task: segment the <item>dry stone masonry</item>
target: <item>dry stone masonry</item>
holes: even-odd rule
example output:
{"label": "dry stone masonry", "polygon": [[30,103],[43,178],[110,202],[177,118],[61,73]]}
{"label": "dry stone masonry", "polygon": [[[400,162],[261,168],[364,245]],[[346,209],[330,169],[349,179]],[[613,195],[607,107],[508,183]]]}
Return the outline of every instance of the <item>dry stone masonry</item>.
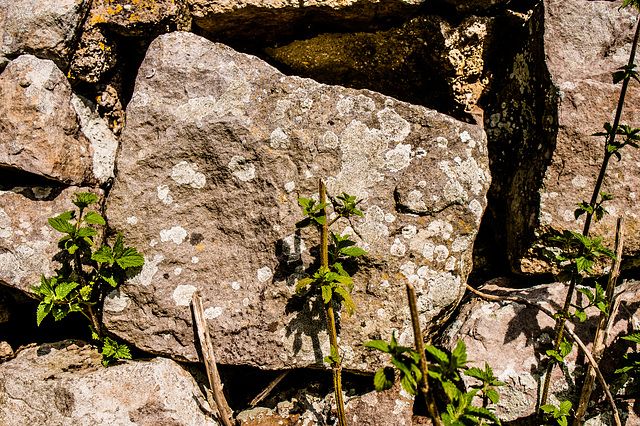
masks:
{"label": "dry stone masonry", "polygon": [[[487,361],[505,385],[497,411],[503,421],[521,419],[533,412],[553,322],[518,304],[462,299],[472,269],[486,262],[490,279],[511,272],[533,275],[530,282],[543,283],[554,251],[546,238],[564,229],[579,230],[584,222],[572,220],[575,203],[588,199],[602,156],[602,140],[589,136],[614,117],[619,88],[611,83],[611,72],[627,61],[637,17],[614,1],[560,0],[229,0],[0,0],[0,424],[121,424],[218,425],[216,414],[206,401],[196,363],[200,361],[190,304],[194,291],[201,293],[217,360],[230,376],[271,375],[282,369],[321,368],[329,349],[322,300],[297,297],[294,286],[318,264],[318,237],[313,230],[295,228],[302,215],[298,197],[318,199],[318,179],[324,179],[332,201],[344,191],[357,197],[364,216],[338,221],[334,231],[351,236],[369,254],[344,264],[354,281],[355,315],[337,312],[339,344],[344,368],[362,378],[346,395],[348,421],[357,425],[424,424],[413,399],[397,386],[386,394],[373,393],[369,377],[389,359],[360,345],[396,334],[400,345],[413,346],[404,283],[415,285],[424,339],[452,349],[461,337],[477,367]],[[36,310],[29,288],[60,266],[59,234],[46,220],[71,209],[73,193],[88,191],[100,197],[94,208],[108,220],[96,241],[114,241],[117,231],[143,254],[146,263],[118,289],[104,295],[101,319],[108,334],[153,358],[102,368],[98,353],[84,342],[67,340],[22,346],[10,340],[22,330],[20,309]],[[324,424],[336,408],[334,398],[320,383],[299,383],[275,390],[256,408],[247,407],[250,390],[231,403],[238,421],[246,425]],[[616,193],[607,216],[591,233],[613,243],[614,216],[627,214],[625,259],[637,259],[640,252],[638,210],[640,153],[626,150],[621,161],[610,164],[603,191]],[[529,288],[519,279],[495,279],[484,290],[497,294],[516,293],[532,300],[561,303],[565,287],[554,283]],[[552,398],[561,399],[573,391],[583,361],[574,354],[553,377]],[[631,282],[610,339],[637,328],[637,282]],[[622,120],[640,128],[640,88],[631,83]],[[588,425],[608,424],[608,414],[594,405]],[[631,344],[618,338],[606,356],[623,354]],[[575,331],[588,342],[595,313]],[[45,318],[44,327],[71,332],[68,325]],[[627,425],[639,421],[628,408]],[[55,339],[36,335],[31,342]]]}

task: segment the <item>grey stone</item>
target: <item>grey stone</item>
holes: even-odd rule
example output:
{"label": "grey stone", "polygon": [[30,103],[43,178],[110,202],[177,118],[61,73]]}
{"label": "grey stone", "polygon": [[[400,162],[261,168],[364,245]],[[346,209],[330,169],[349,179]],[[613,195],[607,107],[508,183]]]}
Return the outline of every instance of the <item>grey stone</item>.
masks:
{"label": "grey stone", "polygon": [[[9,189],[0,187],[0,195],[0,282],[26,292],[30,292],[29,288],[40,283],[41,274],[49,277],[54,274],[54,270],[60,266],[57,262],[59,251],[57,244],[63,234],[55,230],[48,224],[47,219],[71,210],[76,210],[71,201],[74,192],[86,192],[87,188],[70,187],[66,188],[39,186],[16,186]],[[89,190],[102,198],[103,191],[95,189]]]}
{"label": "grey stone", "polygon": [[[500,302],[473,298],[462,305],[460,313],[444,334],[444,346],[452,351],[460,338],[466,344],[470,368],[474,366],[484,369],[484,362],[488,363],[499,380],[507,384],[497,388],[501,398],[496,407],[496,413],[503,422],[534,414],[546,366],[546,350],[552,349],[554,336],[554,320],[533,307],[508,301]],[[629,282],[625,293],[621,297],[621,305],[612,327],[607,343],[608,348],[603,358],[602,370],[610,384],[613,371],[620,364],[622,356],[630,346],[619,338],[629,332],[640,318],[637,299],[640,282]],[[484,293],[500,296],[518,296],[537,303],[554,312],[563,305],[567,287],[560,283],[546,284],[524,289],[509,288],[515,283],[503,278],[498,278],[490,281],[481,288]],[[584,374],[586,363],[584,355],[579,353],[579,348],[575,344],[573,350],[566,358],[564,367],[553,369],[550,391],[550,403],[558,405],[558,401],[569,399],[575,403],[581,389],[575,383],[581,383],[580,376]],[[596,307],[586,309],[587,319],[584,323],[568,324],[591,350],[599,311]],[[585,306],[589,303],[585,296],[576,292],[573,303]],[[587,417],[592,417],[597,413],[590,413]]]}
{"label": "grey stone", "polygon": [[81,341],[65,341],[33,347],[21,351],[16,358],[0,365],[0,422],[10,426],[42,424],[53,425],[90,425],[101,424],[124,425],[219,425],[209,414],[210,408],[193,377],[178,364],[170,359],[156,358],[149,361],[131,361],[105,368],[100,363],[101,357],[93,347]]}
{"label": "grey stone", "polygon": [[23,55],[10,63],[0,75],[0,97],[5,100],[0,107],[0,126],[4,129],[0,134],[0,165],[28,172],[70,185],[94,185],[105,182],[113,176],[113,166],[117,143],[100,118],[77,101],[66,78],[52,61],[39,59],[31,55]]}
{"label": "grey stone", "polygon": [[348,266],[354,274],[356,315],[339,314],[341,344],[347,369],[372,371],[380,358],[359,346],[374,337],[388,339],[394,329],[403,344],[412,340],[403,284],[411,279],[419,292],[419,308],[424,324],[437,325],[461,297],[471,265],[471,250],[485,205],[485,193],[490,180],[484,134],[481,127],[464,123],[432,111],[371,92],[323,85],[311,80],[285,76],[260,60],[188,33],[171,33],[154,40],[139,71],[135,91],[127,109],[127,124],[121,137],[117,176],[105,209],[111,227],[122,231],[128,244],[138,247],[147,261],[140,274],[112,295],[113,308],[105,306],[104,322],[109,330],[146,350],[194,361],[196,357],[189,303],[193,291],[200,289],[219,363],[246,364],[272,369],[319,364],[329,349],[321,303],[299,301],[293,297],[295,285],[313,261],[317,235],[309,229],[297,232],[295,223],[303,218],[296,199],[316,195],[318,178],[324,178],[333,197],[345,191],[364,200],[360,205],[365,217],[337,223],[336,232],[349,233],[370,254],[361,261]]}
{"label": "grey stone", "polygon": [[[614,2],[571,0],[546,0],[538,5],[524,29],[528,41],[513,56],[502,75],[496,75],[495,82],[502,82],[488,99],[485,111],[485,125],[492,150],[492,174],[494,181],[490,193],[491,205],[508,252],[512,269],[522,273],[551,272],[548,237],[563,230],[582,231],[584,215],[576,222],[573,215],[577,203],[589,201],[604,153],[604,139],[589,135],[602,130],[603,122],[613,122],[621,84],[613,86],[611,73],[627,62],[637,18],[630,10],[617,11],[619,4]],[[611,214],[592,227],[591,236],[603,238],[606,245],[613,246],[616,215],[627,214],[625,256],[639,256],[640,250],[637,192],[640,188],[637,176],[640,152],[628,146],[622,152],[622,161],[611,160],[602,190],[614,194],[614,201],[604,204]],[[627,94],[621,122],[637,127],[640,122],[640,88],[632,83]]]}
{"label": "grey stone", "polygon": [[284,40],[297,33],[304,33],[315,27],[341,28],[351,30],[369,30],[383,27],[391,22],[396,22],[408,18],[425,0],[314,0],[301,2],[292,0],[267,0],[227,1],[223,2],[212,0],[188,0],[194,23],[220,40],[242,42],[252,41],[257,42]]}
{"label": "grey stone", "polygon": [[71,51],[77,38],[82,22],[86,16],[91,2],[87,0],[0,0],[0,71],[9,61],[22,54],[32,54],[45,59],[51,59],[62,69],[66,69]]}

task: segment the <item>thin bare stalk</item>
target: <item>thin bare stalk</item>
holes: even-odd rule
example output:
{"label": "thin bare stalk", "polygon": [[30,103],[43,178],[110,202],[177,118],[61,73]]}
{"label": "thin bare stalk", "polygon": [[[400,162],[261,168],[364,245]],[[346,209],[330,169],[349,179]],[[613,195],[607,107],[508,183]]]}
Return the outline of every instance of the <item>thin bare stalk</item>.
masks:
{"label": "thin bare stalk", "polygon": [[213,347],[204,315],[203,310],[202,303],[198,290],[192,295],[192,304],[196,326],[198,336],[211,390],[222,422],[226,426],[230,426],[234,425],[232,418],[232,412],[224,396],[222,383],[217,368]]}
{"label": "thin bare stalk", "polygon": [[[609,313],[600,312],[598,323],[594,339],[592,352],[595,360],[598,366],[604,352],[608,321],[611,311],[616,282],[620,271],[620,263],[624,241],[624,236],[622,232],[622,227],[624,223],[624,217],[619,217],[617,221],[615,252],[616,258],[613,263],[605,294]],[[584,418],[592,392],[596,374],[591,364],[589,364],[582,389],[580,398],[573,424],[575,426],[581,426],[584,422]]]}
{"label": "thin bare stalk", "polygon": [[290,370],[286,370],[279,375],[258,395],[250,402],[250,407],[254,407],[268,395],[280,382],[288,374]]}
{"label": "thin bare stalk", "polygon": [[[608,147],[614,143],[620,121],[630,77],[624,79],[620,94],[615,117],[611,132],[605,141],[604,150],[604,156],[600,171],[590,201],[590,205],[594,210],[598,199],[610,157],[614,154],[608,151]],[[554,350],[558,350],[560,346],[564,327],[568,316],[570,304],[575,288],[575,276],[570,283],[562,313],[556,324],[556,339],[554,345]],[[540,402],[540,406],[545,404],[548,396],[551,375],[555,362],[550,361],[547,367],[546,375]],[[640,25],[636,25],[636,29],[628,64],[629,66],[633,65],[640,35]],[[588,236],[592,219],[592,213],[587,212],[584,226],[582,234]]]}
{"label": "thin bare stalk", "polygon": [[[339,358],[337,361],[332,364],[332,370],[337,409],[337,414],[340,426],[346,426],[346,417],[342,392],[341,375],[341,362]],[[327,329],[330,341],[330,346],[334,348],[339,356],[337,339],[337,335],[335,323],[335,318],[332,300],[324,305],[327,319]],[[328,268],[328,224],[326,220],[321,229],[321,248],[320,253],[321,263],[321,267]],[[324,183],[321,178],[319,181],[319,203],[326,203],[326,188]],[[323,215],[327,218],[326,208],[323,208]]]}
{"label": "thin bare stalk", "polygon": [[441,426],[440,417],[432,395],[429,391],[428,382],[428,364],[425,351],[421,328],[419,323],[419,319],[417,307],[417,300],[414,285],[407,281],[406,285],[409,304],[411,315],[412,325],[416,349],[420,356],[419,366],[422,376],[418,382],[419,389],[425,399],[428,412],[434,426]]}
{"label": "thin bare stalk", "polygon": [[[607,384],[591,353],[586,346],[576,334],[569,327],[564,327],[563,332],[567,334],[581,349],[589,361],[590,365],[593,365],[595,371],[599,381],[606,394],[607,399],[611,406],[613,413],[616,426],[622,426],[615,402]],[[550,318],[554,318],[554,313],[548,309],[524,298],[511,296],[501,296],[491,295],[481,292],[466,284],[466,288],[473,293],[487,300],[502,301],[508,300],[534,307],[541,311]]]}

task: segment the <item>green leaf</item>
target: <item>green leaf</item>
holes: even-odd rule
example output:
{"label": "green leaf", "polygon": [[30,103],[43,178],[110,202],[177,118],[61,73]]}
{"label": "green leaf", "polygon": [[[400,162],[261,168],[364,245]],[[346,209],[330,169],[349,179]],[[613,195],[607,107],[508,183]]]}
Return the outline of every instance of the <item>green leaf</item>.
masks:
{"label": "green leaf", "polygon": [[98,234],[98,233],[95,229],[87,227],[82,227],[77,230],[76,237],[82,238],[85,237],[90,237]]}
{"label": "green leaf", "polygon": [[96,202],[99,199],[96,195],[86,192],[82,193],[74,193],[76,199],[71,201],[79,208],[83,209],[92,204]]}
{"label": "green leaf", "polygon": [[349,248],[345,248],[341,249],[341,253],[348,256],[356,256],[367,255],[366,251],[358,247],[347,247]]}
{"label": "green leaf", "polygon": [[634,342],[640,344],[640,333],[635,333],[628,335],[620,337],[622,338],[622,339]]}
{"label": "green leaf", "polygon": [[300,205],[305,208],[308,208],[312,206],[315,202],[314,200],[310,200],[305,198],[298,198],[297,200]]}
{"label": "green leaf", "polygon": [[448,355],[444,352],[431,345],[427,345],[426,347],[425,345],[425,350],[435,358],[439,364],[444,365],[450,364],[449,363],[449,359]]}
{"label": "green leaf", "polygon": [[48,224],[56,230],[68,234],[72,234],[74,231],[74,225],[69,222],[74,216],[74,211],[69,211],[55,217],[48,219]]}
{"label": "green leaf", "polygon": [[56,286],[55,291],[56,298],[60,300],[65,298],[69,293],[77,287],[79,286],[79,283],[75,282],[61,282]]}
{"label": "green leaf", "polygon": [[367,347],[379,350],[380,351],[386,353],[391,353],[390,350],[389,344],[384,341],[380,340],[373,340],[363,344],[364,347]]}
{"label": "green leaf", "polygon": [[106,245],[103,245],[97,250],[92,254],[91,259],[96,261],[100,263],[104,263],[111,264],[115,262],[115,258],[113,257],[113,253],[110,247]]}
{"label": "green leaf", "polygon": [[51,312],[53,316],[55,321],[59,321],[66,317],[69,311],[68,307],[65,305],[53,305],[51,309]]}
{"label": "green leaf", "polygon": [[401,384],[404,389],[410,394],[413,395],[417,395],[417,384],[415,380],[411,375],[406,375],[406,374],[401,376]]}
{"label": "green leaf", "polygon": [[387,390],[392,388],[395,381],[395,373],[393,368],[389,367],[385,367],[377,372],[374,376],[374,384],[375,388],[378,392]]}
{"label": "green leaf", "polygon": [[342,299],[349,315],[352,316],[355,310],[355,305],[350,295],[343,287],[339,286],[335,288],[335,293],[337,293]]}
{"label": "green leaf", "polygon": [[562,415],[568,415],[570,411],[572,405],[570,401],[566,400],[561,402],[559,408],[559,413]]}
{"label": "green leaf", "polygon": [[539,408],[542,410],[548,413],[552,413],[558,409],[554,406],[549,404],[545,405],[543,405]]}
{"label": "green leaf", "polygon": [[45,302],[40,302],[37,309],[37,324],[39,327],[43,319],[47,316],[51,309],[51,304],[43,303]]}
{"label": "green leaf", "polygon": [[322,285],[321,288],[322,298],[325,305],[330,303],[332,298],[333,291],[330,285]]}
{"label": "green leaf", "polygon": [[588,272],[595,262],[592,260],[588,259],[583,256],[582,256],[576,259],[577,272],[578,271],[579,272],[585,270]]}
{"label": "green leaf", "polygon": [[138,267],[144,265],[144,259],[143,255],[138,252],[135,248],[131,247],[127,247],[116,259],[117,264],[123,269],[131,267]]}
{"label": "green leaf", "polygon": [[300,294],[306,289],[308,285],[314,282],[313,278],[308,277],[298,281],[295,291],[296,291],[296,294]]}
{"label": "green leaf", "polygon": [[100,215],[98,213],[94,212],[90,211],[92,212],[89,212],[85,215],[84,220],[86,223],[102,225],[105,225],[106,223],[105,219]]}
{"label": "green leaf", "polygon": [[497,404],[499,400],[499,394],[496,390],[492,388],[489,388],[485,390],[487,397],[490,399],[493,404]]}

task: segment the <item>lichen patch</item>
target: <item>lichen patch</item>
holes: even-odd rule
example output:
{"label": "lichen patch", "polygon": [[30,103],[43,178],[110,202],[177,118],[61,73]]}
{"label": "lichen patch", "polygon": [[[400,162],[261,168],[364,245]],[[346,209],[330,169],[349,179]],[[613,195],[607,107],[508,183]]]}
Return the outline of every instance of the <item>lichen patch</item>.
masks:
{"label": "lichen patch", "polygon": [[177,164],[172,168],[171,177],[177,184],[189,185],[194,188],[199,189],[203,188],[206,182],[206,178],[204,174],[198,171],[198,166],[194,163],[190,163],[183,161]]}
{"label": "lichen patch", "polygon": [[173,298],[177,306],[189,306],[193,295],[197,289],[197,288],[192,285],[180,285],[176,287],[173,293]]}

